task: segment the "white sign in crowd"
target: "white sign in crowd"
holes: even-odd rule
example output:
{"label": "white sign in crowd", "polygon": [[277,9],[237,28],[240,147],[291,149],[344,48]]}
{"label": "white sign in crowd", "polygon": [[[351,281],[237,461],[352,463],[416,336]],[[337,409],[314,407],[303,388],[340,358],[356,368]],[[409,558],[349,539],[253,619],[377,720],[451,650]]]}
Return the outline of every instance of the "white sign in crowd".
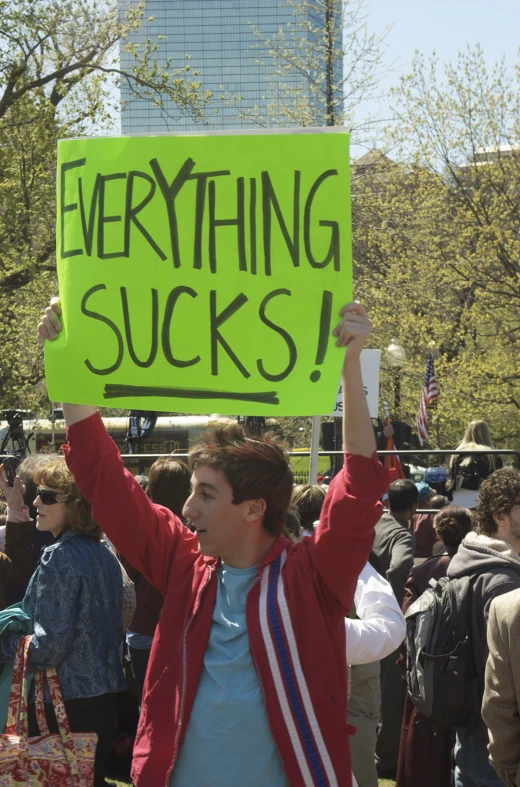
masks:
{"label": "white sign in crowd", "polygon": [[[378,418],[378,407],[380,372],[381,350],[363,350],[361,357],[362,376],[370,414],[372,418]],[[326,415],[330,416],[341,417],[343,404],[342,391],[342,387],[340,383],[335,406],[334,411]]]}

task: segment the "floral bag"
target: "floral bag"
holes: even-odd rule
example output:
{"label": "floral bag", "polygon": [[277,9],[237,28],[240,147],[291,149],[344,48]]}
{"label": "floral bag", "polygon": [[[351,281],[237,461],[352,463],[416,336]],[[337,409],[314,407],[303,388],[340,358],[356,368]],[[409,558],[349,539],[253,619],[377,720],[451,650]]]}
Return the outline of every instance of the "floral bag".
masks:
{"label": "floral bag", "polygon": [[[94,760],[98,737],[96,733],[71,733],[55,668],[50,668],[43,672],[37,672],[34,679],[36,716],[40,733],[38,737],[28,738],[27,694],[27,672],[28,652],[31,636],[24,636],[20,640],[14,664],[6,733],[0,735],[0,787],[92,787],[94,778]],[[60,734],[49,734],[44,709],[44,693],[45,673],[47,679]]]}

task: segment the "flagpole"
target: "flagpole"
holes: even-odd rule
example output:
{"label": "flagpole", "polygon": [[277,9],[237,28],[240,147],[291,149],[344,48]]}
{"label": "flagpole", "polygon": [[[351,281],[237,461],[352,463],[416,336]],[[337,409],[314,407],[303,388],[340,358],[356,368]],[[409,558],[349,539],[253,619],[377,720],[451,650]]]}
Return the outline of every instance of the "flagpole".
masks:
{"label": "flagpole", "polygon": [[312,428],[310,453],[309,476],[309,484],[317,484],[318,467],[319,455],[318,456],[319,448],[320,428],[321,416],[314,416],[312,419]]}

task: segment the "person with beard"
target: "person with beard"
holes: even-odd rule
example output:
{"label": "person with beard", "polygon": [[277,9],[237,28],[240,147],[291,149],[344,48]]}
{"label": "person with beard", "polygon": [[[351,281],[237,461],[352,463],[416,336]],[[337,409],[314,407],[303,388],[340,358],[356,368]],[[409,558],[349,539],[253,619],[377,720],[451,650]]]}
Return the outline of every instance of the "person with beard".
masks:
{"label": "person with beard", "polygon": [[[464,539],[448,568],[447,575],[450,579],[467,576],[471,577],[471,642],[476,667],[480,701],[483,697],[485,668],[488,655],[487,635],[488,617],[493,599],[520,587],[520,474],[512,468],[504,468],[496,471],[482,483],[479,493],[479,504],[476,510],[478,532],[470,532]],[[472,718],[464,728],[457,730],[455,750],[455,787],[478,787],[484,783],[487,787],[501,787],[504,783],[497,775],[488,757],[488,730],[478,707]]]}

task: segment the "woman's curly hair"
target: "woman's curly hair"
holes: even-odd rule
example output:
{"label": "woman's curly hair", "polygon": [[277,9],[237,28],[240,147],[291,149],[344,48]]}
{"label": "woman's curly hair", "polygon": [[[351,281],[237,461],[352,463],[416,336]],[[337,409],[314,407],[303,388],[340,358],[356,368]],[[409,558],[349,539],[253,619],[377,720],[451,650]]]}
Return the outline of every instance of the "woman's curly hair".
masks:
{"label": "woman's curly hair", "polygon": [[38,462],[33,479],[36,484],[42,484],[54,490],[61,490],[69,499],[65,502],[67,514],[66,527],[74,530],[79,534],[99,541],[103,535],[101,528],[96,524],[92,518],[90,502],[83,497],[76,485],[74,477],[68,468],[63,457],[53,455],[49,455]]}

